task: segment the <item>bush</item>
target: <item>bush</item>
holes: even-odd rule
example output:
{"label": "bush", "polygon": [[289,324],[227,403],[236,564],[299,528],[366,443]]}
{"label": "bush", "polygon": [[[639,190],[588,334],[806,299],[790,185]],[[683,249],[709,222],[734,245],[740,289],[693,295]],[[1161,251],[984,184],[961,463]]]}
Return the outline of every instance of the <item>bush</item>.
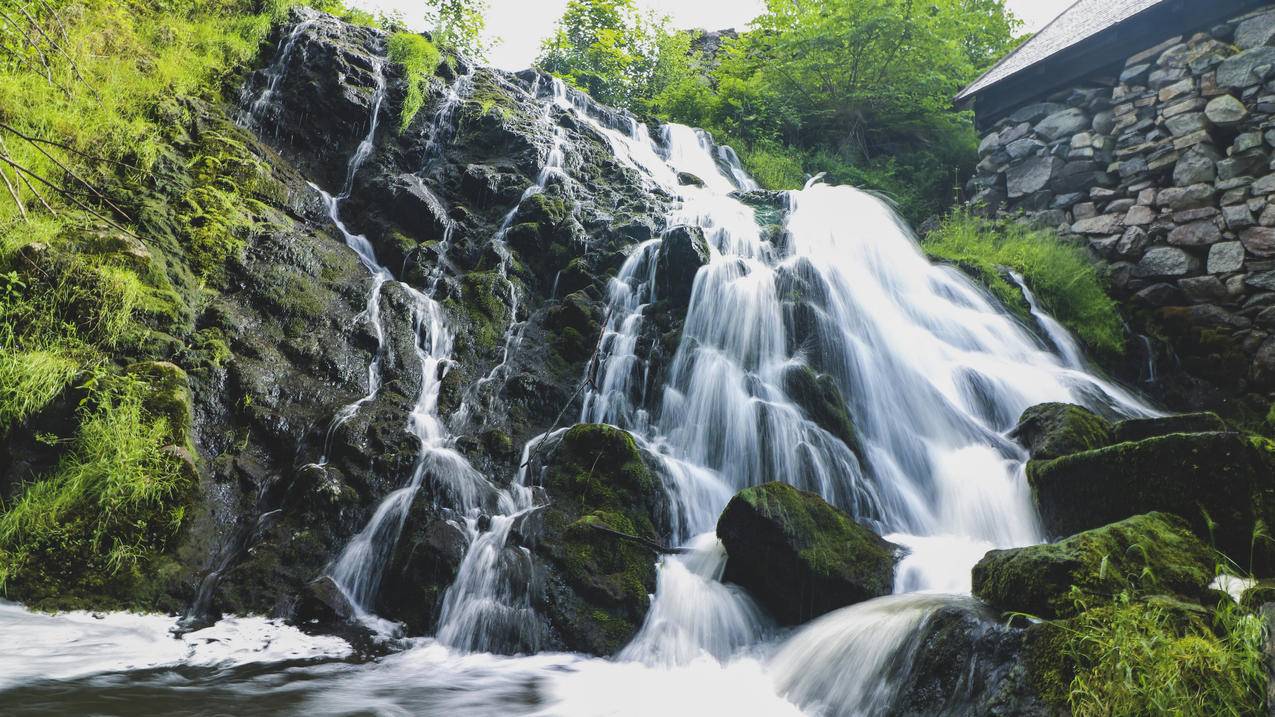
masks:
{"label": "bush", "polygon": [[922,241],[922,247],[932,259],[953,263],[972,275],[1008,307],[1026,317],[1026,308],[1021,291],[1002,274],[1005,266],[1021,274],[1044,308],[1071,331],[1092,351],[1109,356],[1120,354],[1124,351],[1125,330],[1115,302],[1107,295],[1097,270],[1084,248],[1064,242],[1049,230],[1033,229],[1012,221],[992,221],[958,211],[948,217]]}
{"label": "bush", "polygon": [[390,60],[401,68],[406,80],[407,88],[399,118],[399,132],[405,131],[424,104],[425,91],[440,61],[441,56],[437,47],[423,36],[408,32],[397,32],[391,36],[388,47]]}

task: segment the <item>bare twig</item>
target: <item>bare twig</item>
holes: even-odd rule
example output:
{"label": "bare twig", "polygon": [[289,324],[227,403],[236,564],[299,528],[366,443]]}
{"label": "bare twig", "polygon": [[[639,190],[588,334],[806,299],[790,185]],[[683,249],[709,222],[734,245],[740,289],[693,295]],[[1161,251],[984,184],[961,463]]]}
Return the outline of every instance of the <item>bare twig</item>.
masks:
{"label": "bare twig", "polygon": [[69,200],[78,207],[92,215],[104,221],[111,226],[137,239],[142,239],[137,234],[108,217],[81,201],[75,193],[52,182],[18,163],[11,158],[0,157],[0,161],[4,162],[19,172],[33,178]]}
{"label": "bare twig", "polygon": [[639,544],[659,554],[686,554],[692,551],[688,548],[667,546],[643,537],[626,533],[595,523],[589,523],[590,527],[598,531],[621,539]]}
{"label": "bare twig", "polygon": [[9,180],[7,174],[2,170],[0,170],[0,177],[18,209],[19,213],[24,221],[28,223],[30,222],[25,208],[16,189]]}

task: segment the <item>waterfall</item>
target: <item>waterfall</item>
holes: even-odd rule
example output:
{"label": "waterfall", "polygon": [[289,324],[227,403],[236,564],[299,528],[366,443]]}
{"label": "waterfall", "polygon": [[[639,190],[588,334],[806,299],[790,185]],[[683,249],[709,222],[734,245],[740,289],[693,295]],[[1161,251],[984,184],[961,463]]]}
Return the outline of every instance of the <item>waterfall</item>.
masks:
{"label": "waterfall", "polygon": [[[381,384],[380,365],[385,333],[379,307],[382,290],[391,281],[408,296],[414,337],[413,348],[420,367],[420,388],[406,427],[418,439],[419,451],[406,484],[384,497],[363,529],[348,543],[327,571],[361,617],[370,614],[384,568],[395,546],[413,500],[427,475],[450,507],[462,513],[477,510],[493,491],[489,483],[453,448],[451,436],[437,414],[438,394],[450,361],[453,339],[443,308],[434,298],[405,283],[396,282],[388,268],[380,263],[368,238],[352,233],[341,219],[341,205],[351,195],[358,170],[372,153],[386,87],[382,61],[377,61],[374,67],[376,86],[372,100],[368,131],[349,160],[343,189],[336,197],[315,186],[327,208],[330,219],[372,277],[366,308],[361,317],[370,323],[377,341],[377,351],[369,367],[369,394],[339,409],[329,429],[329,436],[363,406],[376,398]],[[444,101],[440,114],[455,111],[450,97]],[[431,282],[431,292],[437,285],[437,280]]]}
{"label": "waterfall", "polygon": [[[296,24],[283,40],[273,62],[262,71],[267,85],[255,98],[250,96],[248,86],[245,87],[245,93],[241,100],[242,107],[238,119],[239,123],[247,127],[259,130],[261,121],[266,111],[274,105],[279,84],[285,76],[299,39],[317,20],[318,16],[308,18]],[[277,124],[274,129],[277,135]]]}

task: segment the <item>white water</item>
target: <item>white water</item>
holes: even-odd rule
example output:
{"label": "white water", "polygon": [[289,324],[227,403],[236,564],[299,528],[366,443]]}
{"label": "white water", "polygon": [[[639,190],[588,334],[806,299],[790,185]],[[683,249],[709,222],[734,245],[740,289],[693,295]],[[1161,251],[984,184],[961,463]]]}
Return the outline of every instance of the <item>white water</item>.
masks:
{"label": "white water", "polygon": [[[482,653],[542,639],[528,588],[526,552],[507,543],[514,522],[532,506],[524,474],[499,492],[460,457],[437,413],[437,392],[450,356],[452,337],[438,302],[405,284],[423,380],[407,426],[422,445],[414,470],[334,562],[330,573],[360,611],[371,610],[380,574],[418,489],[427,480],[463,518],[471,542],[456,581],[445,596],[438,636],[378,662],[288,670],[295,680],[252,678],[234,685],[236,693],[282,700],[280,711],[304,713],[623,715],[870,715],[888,712],[899,664],[925,617],[954,598],[930,593],[968,593],[970,567],[987,549],[1032,543],[1042,539],[1022,476],[1024,453],[1003,437],[1023,409],[1043,401],[1070,401],[1135,416],[1152,412],[1127,392],[1087,372],[1079,353],[1067,355],[1068,334],[1033,303],[1033,315],[1056,347],[1045,346],[958,271],[930,264],[886,203],[855,189],[814,184],[791,194],[783,241],[764,241],[751,209],[730,193],[755,187],[732,154],[690,128],[668,125],[656,141],[645,126],[622,116],[618,131],[584,97],[553,82],[545,113],[555,138],[534,192],[562,172],[567,147],[553,112],[564,112],[603,138],[644,183],[677,198],[666,225],[692,224],[703,228],[712,256],[696,277],[681,343],[669,367],[667,385],[651,385],[649,369],[634,351],[656,284],[658,238],[635,248],[611,284],[597,389],[586,394],[580,420],[611,422],[634,432],[644,450],[661,463],[675,536],[692,550],[660,561],[656,596],[640,633],[615,661],[560,654],[507,658]],[[897,594],[833,612],[791,633],[780,632],[741,589],[719,582],[728,557],[711,532],[724,505],[739,488],[780,479],[817,492],[909,550],[895,574]],[[20,610],[14,620],[35,626],[31,638],[48,642],[49,661],[67,658],[66,670],[46,669],[54,679],[156,666],[206,664],[198,653],[172,651],[151,662],[129,658],[132,637],[108,633],[100,644],[120,644],[121,650],[83,650],[48,635],[81,630],[82,616],[39,619]],[[858,432],[859,454],[809,418],[788,391],[787,373],[801,366],[827,375],[839,387]],[[393,279],[365,239],[347,230],[340,213],[360,167],[372,150],[383,90],[377,91],[367,137],[351,159],[342,193],[324,195],[331,219],[372,275],[366,318],[383,342],[378,296]],[[344,645],[326,642],[294,648],[284,638],[282,654],[249,650],[265,661],[344,654]],[[432,125],[448,128],[465,89],[456,83]],[[380,350],[369,369],[369,395],[348,407],[350,414],[378,396]],[[150,632],[168,623],[155,617],[136,650],[151,650]],[[681,186],[676,173],[694,173],[706,186]],[[798,293],[814,307],[802,315],[789,294]],[[287,629],[265,622],[271,645]],[[512,325],[505,349],[516,349],[519,335]]]}

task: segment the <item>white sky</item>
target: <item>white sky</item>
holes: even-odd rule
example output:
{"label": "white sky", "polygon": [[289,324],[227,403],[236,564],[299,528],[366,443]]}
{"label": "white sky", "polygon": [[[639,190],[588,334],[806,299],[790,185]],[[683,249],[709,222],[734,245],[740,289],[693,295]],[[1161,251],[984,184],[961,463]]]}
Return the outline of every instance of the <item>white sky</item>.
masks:
{"label": "white sky", "polygon": [[[566,5],[568,0],[490,0],[490,10],[487,17],[489,34],[502,40],[490,53],[492,64],[507,69],[516,70],[528,66],[537,54],[542,40],[549,35]],[[676,27],[718,29],[733,27],[741,29],[764,8],[764,0],[636,0],[639,6],[669,16]],[[1037,31],[1076,0],[1008,0],[1007,4],[1016,15],[1025,22],[1025,30]],[[410,25],[418,23],[423,12],[421,0],[351,0],[350,4],[361,8],[400,12]]]}

